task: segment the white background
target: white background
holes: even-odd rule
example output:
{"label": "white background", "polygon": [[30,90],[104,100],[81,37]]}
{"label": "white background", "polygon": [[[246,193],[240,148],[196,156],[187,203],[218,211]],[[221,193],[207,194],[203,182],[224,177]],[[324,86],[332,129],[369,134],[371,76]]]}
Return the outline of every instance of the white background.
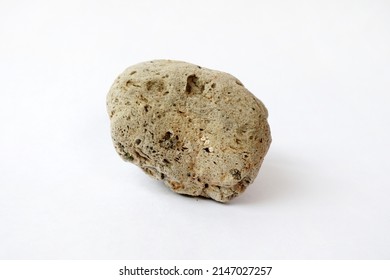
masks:
{"label": "white background", "polygon": [[[390,132],[390,1],[218,1],[208,0],[186,1],[3,1],[0,7],[0,259],[333,259],[390,259],[390,253]],[[133,165],[123,162],[115,152],[110,137],[109,121],[105,106],[106,95],[113,81],[126,67],[139,62],[159,58],[182,60],[233,74],[268,107],[273,142],[258,177],[243,195],[226,204],[174,194],[160,182],[154,181]]]}

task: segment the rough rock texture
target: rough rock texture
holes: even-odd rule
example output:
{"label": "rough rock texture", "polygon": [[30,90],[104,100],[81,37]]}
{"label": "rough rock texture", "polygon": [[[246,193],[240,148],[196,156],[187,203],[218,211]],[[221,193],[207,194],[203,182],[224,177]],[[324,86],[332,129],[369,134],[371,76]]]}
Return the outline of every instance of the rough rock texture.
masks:
{"label": "rough rock texture", "polygon": [[156,60],[142,63],[129,67],[116,79],[109,92],[107,99],[107,107],[111,122],[112,137],[116,150],[123,159],[139,166],[148,174],[164,182],[175,192],[188,195],[208,197],[221,202],[226,202],[244,191],[257,175],[262,162],[271,142],[270,130],[267,121],[268,112],[263,103],[248,91],[238,79],[229,74],[204,68],[184,62],[167,60]]}

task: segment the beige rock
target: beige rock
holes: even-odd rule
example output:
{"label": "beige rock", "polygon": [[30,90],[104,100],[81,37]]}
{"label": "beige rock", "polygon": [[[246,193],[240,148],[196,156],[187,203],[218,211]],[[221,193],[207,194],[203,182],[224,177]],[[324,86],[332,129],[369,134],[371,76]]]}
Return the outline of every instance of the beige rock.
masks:
{"label": "beige rock", "polygon": [[167,60],[156,60],[138,64],[127,68],[115,81],[108,94],[107,107],[111,122],[112,137],[116,150],[123,159],[137,165],[154,178],[161,180],[175,192],[188,195],[208,197],[221,202],[226,202],[244,191],[257,175],[271,142],[270,130],[267,121],[268,113],[263,103],[247,90],[239,80],[229,74],[204,68],[184,62]]}

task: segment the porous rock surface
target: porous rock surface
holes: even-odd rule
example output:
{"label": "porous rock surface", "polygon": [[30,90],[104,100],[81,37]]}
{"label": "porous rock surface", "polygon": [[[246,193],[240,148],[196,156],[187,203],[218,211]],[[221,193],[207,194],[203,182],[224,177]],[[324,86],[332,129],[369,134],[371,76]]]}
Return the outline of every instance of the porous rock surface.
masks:
{"label": "porous rock surface", "polygon": [[227,73],[208,69],[185,62],[168,60],[156,60],[138,64],[128,68],[116,79],[107,96],[107,109],[110,117],[112,137],[116,150],[123,159],[137,165],[154,178],[161,180],[175,192],[188,195],[208,197],[221,202],[226,202],[244,191],[257,175],[271,142],[270,130],[267,121],[268,113],[263,103],[247,90],[238,79]]}

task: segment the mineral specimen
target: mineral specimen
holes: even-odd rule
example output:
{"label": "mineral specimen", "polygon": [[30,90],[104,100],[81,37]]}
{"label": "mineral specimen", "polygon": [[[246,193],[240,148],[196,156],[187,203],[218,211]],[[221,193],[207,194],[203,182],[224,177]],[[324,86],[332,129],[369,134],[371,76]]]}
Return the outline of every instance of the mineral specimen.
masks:
{"label": "mineral specimen", "polygon": [[156,60],[138,64],[128,68],[116,79],[107,96],[107,107],[111,123],[112,138],[116,150],[123,159],[137,165],[150,175],[162,181],[175,192],[188,195],[208,197],[221,202],[226,202],[243,192],[255,178],[271,143],[270,129],[267,121],[268,113],[263,103],[247,90],[238,79],[227,73],[208,69],[185,62],[169,60]]}

